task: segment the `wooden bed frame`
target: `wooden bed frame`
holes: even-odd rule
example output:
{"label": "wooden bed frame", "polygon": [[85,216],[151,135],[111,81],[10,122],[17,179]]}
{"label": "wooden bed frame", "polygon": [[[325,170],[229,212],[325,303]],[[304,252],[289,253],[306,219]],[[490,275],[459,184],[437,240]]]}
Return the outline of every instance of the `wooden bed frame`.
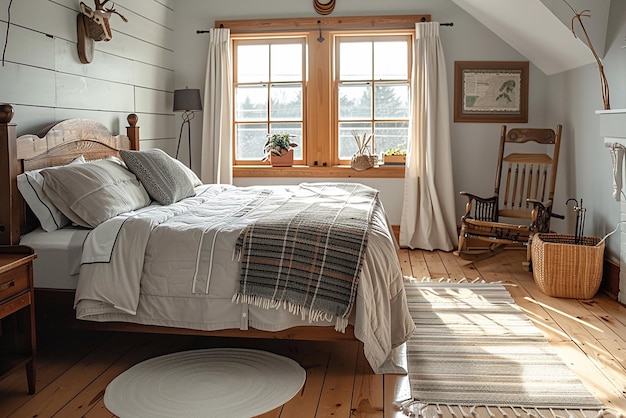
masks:
{"label": "wooden bed frame", "polygon": [[[0,244],[17,245],[21,235],[34,229],[38,225],[35,217],[30,213],[17,187],[17,176],[25,171],[64,164],[81,155],[88,160],[98,159],[113,155],[119,156],[118,150],[123,149],[139,150],[139,129],[137,125],[138,117],[134,113],[127,116],[128,125],[125,135],[112,135],[104,125],[87,119],[69,119],[52,125],[37,135],[28,135],[16,136],[16,125],[12,123],[13,109],[11,105],[0,103]],[[74,328],[171,334],[231,337],[333,341],[356,341],[353,325],[348,326],[345,333],[336,332],[333,326],[302,326],[274,332],[252,329],[246,330],[232,329],[213,331],[208,331],[117,322],[103,322],[83,321],[75,319],[72,306],[75,292],[71,290],[48,290],[40,289],[36,291],[36,308],[43,310],[37,314],[52,320],[69,320]],[[45,311],[51,312],[49,317]],[[64,314],[64,308],[69,308]]]}

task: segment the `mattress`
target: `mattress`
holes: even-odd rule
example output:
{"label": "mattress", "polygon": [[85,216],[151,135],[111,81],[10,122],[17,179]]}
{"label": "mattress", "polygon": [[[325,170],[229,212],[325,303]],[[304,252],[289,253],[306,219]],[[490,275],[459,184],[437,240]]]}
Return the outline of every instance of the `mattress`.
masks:
{"label": "mattress", "polygon": [[37,257],[33,263],[35,288],[71,290],[76,289],[80,269],[82,246],[90,230],[83,228],[70,226],[51,232],[47,232],[39,228],[22,236],[20,240],[20,244],[29,246],[35,250]]}

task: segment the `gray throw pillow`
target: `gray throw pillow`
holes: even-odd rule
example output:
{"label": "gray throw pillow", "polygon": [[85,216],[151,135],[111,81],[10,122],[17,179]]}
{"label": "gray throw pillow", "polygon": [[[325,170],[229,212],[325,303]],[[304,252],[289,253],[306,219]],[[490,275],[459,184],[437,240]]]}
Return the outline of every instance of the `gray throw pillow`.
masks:
{"label": "gray throw pillow", "polygon": [[152,150],[139,151],[120,150],[120,156],[126,164],[129,170],[135,174],[153,200],[163,205],[172,204],[186,197],[195,196],[195,189],[187,174],[173,158],[160,149],[150,149]]}

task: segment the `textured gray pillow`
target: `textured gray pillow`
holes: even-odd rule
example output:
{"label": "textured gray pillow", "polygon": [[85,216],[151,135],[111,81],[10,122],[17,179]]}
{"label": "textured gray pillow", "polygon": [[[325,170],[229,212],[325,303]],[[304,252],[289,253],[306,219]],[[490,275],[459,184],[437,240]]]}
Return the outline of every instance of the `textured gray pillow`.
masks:
{"label": "textured gray pillow", "polygon": [[87,227],[95,227],[101,223],[121,213],[141,208],[150,204],[150,198],[145,189],[134,174],[115,162],[103,160],[76,165],[69,165],[52,169],[45,169],[40,172],[44,178],[43,191],[59,210],[73,222],[79,225]]}
{"label": "textured gray pillow", "polygon": [[129,170],[134,173],[141,182],[151,197],[160,204],[165,205],[174,203],[184,198],[195,195],[195,189],[187,174],[173,158],[160,149],[153,149],[144,151],[135,151],[121,150],[120,155],[128,167]]}
{"label": "textured gray pillow", "polygon": [[171,159],[178,164],[180,167],[186,174],[192,184],[194,188],[203,184],[201,180],[199,178],[195,173],[194,171],[189,168],[184,164],[178,160],[176,159]]}

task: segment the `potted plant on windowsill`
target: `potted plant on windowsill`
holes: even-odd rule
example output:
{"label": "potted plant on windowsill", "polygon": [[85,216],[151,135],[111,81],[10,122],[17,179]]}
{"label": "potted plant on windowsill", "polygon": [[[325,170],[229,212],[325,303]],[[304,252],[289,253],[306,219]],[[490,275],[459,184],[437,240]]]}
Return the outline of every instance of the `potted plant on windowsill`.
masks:
{"label": "potted plant on windowsill", "polygon": [[401,150],[398,148],[391,148],[386,151],[383,155],[383,164],[397,164],[401,165],[406,163],[406,151]]}
{"label": "potted plant on windowsill", "polygon": [[265,155],[263,161],[269,160],[274,167],[291,167],[293,164],[293,149],[298,145],[291,140],[294,136],[288,133],[275,133],[267,135],[267,140],[264,146],[264,151]]}

